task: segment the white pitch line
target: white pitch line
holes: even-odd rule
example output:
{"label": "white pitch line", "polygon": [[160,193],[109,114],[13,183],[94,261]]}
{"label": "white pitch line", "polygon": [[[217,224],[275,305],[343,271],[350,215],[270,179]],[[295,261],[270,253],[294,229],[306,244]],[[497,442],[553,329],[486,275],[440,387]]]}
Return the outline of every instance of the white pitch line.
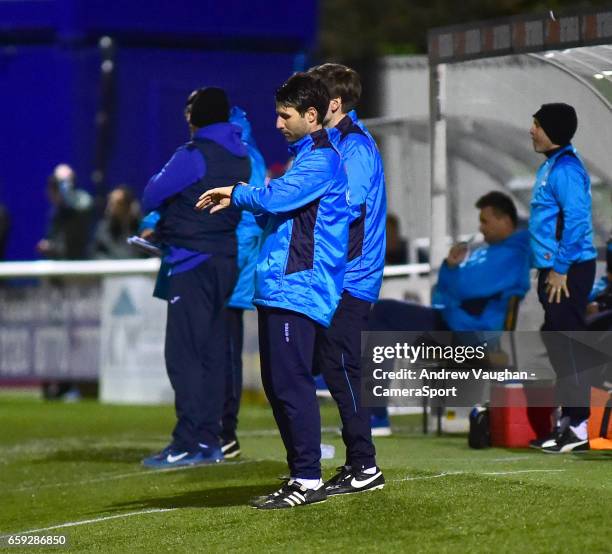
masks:
{"label": "white pitch line", "polygon": [[526,473],[541,472],[549,473],[562,472],[567,471],[564,469],[527,469],[525,470],[519,470],[503,472],[484,472],[479,475],[506,475]]}
{"label": "white pitch line", "polygon": [[472,472],[464,471],[448,472],[427,476],[422,476],[408,477],[400,479],[391,480],[391,482],[403,482],[407,481],[431,479],[457,475],[477,475],[497,476],[538,472],[553,473],[567,471],[564,469],[527,469],[523,470],[519,470],[500,472]]}
{"label": "white pitch line", "polygon": [[4,538],[17,535],[24,535],[58,529],[72,527],[89,524],[101,522],[109,520],[124,518],[146,514],[168,512],[177,510],[177,508],[167,508],[165,509],[153,509],[114,515],[97,518],[66,523],[43,528],[35,529],[3,535],[0,535],[0,538]]}
{"label": "white pitch line", "polygon": [[487,459],[478,459],[474,457],[462,457],[452,458],[448,457],[442,458],[415,457],[410,459],[415,462],[444,462],[473,463],[476,461],[479,463],[488,463],[509,462],[520,461],[528,459],[533,459],[534,455],[518,455],[514,456],[510,456]]}
{"label": "white pitch line", "polygon": [[455,475],[465,474],[466,472],[459,471],[457,472],[445,472],[438,474],[426,476],[422,476],[408,477],[400,479],[390,480],[393,482],[400,482],[418,480],[432,479],[437,478]]}
{"label": "white pitch line", "polygon": [[155,469],[144,469],[137,471],[119,474],[113,474],[96,478],[62,483],[52,483],[28,486],[17,488],[9,492],[24,492],[46,488],[51,488],[73,486],[78,486],[82,485],[109,481],[133,477],[148,476],[185,470],[208,468],[223,466],[225,467],[230,466],[257,463],[268,461],[277,461],[272,459],[255,459],[251,460],[244,460],[219,464],[196,465],[167,468],[154,470]]}
{"label": "white pitch line", "polygon": [[[521,455],[519,456],[512,456],[496,458],[491,459],[487,460],[477,460],[480,462],[494,462],[519,461],[527,459],[531,459],[534,457],[530,455]],[[475,459],[471,459],[472,462]]]}

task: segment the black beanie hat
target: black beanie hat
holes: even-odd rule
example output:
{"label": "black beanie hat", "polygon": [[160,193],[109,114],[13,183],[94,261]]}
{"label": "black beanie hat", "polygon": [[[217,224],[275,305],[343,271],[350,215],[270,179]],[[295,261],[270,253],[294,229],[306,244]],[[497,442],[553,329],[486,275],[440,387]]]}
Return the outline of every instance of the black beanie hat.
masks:
{"label": "black beanie hat", "polygon": [[187,100],[186,108],[189,112],[189,122],[196,127],[202,127],[216,123],[223,122],[227,122],[229,118],[229,102],[226,94],[223,89],[216,87],[204,87],[190,94]]}
{"label": "black beanie hat", "polygon": [[570,105],[563,103],[550,103],[541,105],[541,107],[533,116],[539,123],[552,143],[562,146],[569,144],[577,129],[577,117],[575,109]]}

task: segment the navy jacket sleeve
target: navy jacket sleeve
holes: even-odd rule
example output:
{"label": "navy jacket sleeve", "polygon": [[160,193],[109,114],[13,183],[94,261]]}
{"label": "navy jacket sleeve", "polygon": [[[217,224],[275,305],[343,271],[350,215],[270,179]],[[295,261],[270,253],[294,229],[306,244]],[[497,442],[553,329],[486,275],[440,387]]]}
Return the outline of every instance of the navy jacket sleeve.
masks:
{"label": "navy jacket sleeve", "polygon": [[204,176],[206,169],[204,158],[196,149],[191,150],[183,146],[178,149],[160,172],[151,177],[143,193],[142,206],[145,213],[149,212],[158,208],[167,200]]}

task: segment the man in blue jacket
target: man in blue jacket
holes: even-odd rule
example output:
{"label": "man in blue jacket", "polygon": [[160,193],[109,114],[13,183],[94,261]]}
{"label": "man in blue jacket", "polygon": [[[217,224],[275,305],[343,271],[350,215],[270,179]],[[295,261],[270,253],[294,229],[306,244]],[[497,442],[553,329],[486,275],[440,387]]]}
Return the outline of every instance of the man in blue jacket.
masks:
{"label": "man in blue jacket", "polygon": [[370,323],[370,330],[416,331],[449,330],[458,331],[502,331],[509,300],[512,296],[523,297],[529,289],[529,237],[526,231],[517,230],[517,211],[512,199],[503,193],[493,190],[477,200],[476,206],[479,210],[480,230],[486,243],[469,254],[467,243],[460,243],[452,247],[439,272],[438,279],[432,298],[432,307],[391,300],[382,300],[373,307]]}
{"label": "man in blue jacket", "polygon": [[[226,359],[226,382],[221,434],[222,450],[225,458],[234,458],[240,454],[240,445],[236,434],[242,389],[242,356],[244,331],[243,318],[244,310],[254,310],[253,301],[255,282],[255,272],[261,237],[263,230],[257,223],[253,214],[246,210],[242,212],[236,232],[238,244],[238,279],[225,311],[227,340]],[[251,126],[245,111],[235,105],[230,112],[230,122],[241,127],[241,139],[247,148],[251,164],[251,174],[247,182],[254,186],[265,186],[266,166],[262,155],[258,148],[251,131]]]}
{"label": "man in blue jacket", "polygon": [[[393,300],[381,300],[373,306],[368,328],[373,331],[502,331],[510,297],[523,297],[529,289],[529,236],[526,230],[517,230],[517,210],[511,198],[499,191],[491,191],[477,200],[476,206],[479,210],[480,229],[486,244],[470,253],[466,242],[453,245],[439,271],[438,280],[433,292],[431,307],[412,303]],[[391,434],[387,408],[372,408],[375,433],[382,436]]]}
{"label": "man in blue jacket", "polygon": [[240,218],[240,210],[233,208],[216,218],[192,209],[199,196],[207,189],[247,179],[251,173],[247,149],[242,142],[240,128],[229,123],[229,104],[224,90],[214,87],[207,87],[197,91],[192,99],[189,116],[193,140],[178,149],[160,172],[152,177],[144,191],[143,206],[145,213],[156,209],[162,215],[156,226],[156,238],[167,247],[162,266],[166,274],[168,302],[165,353],[167,371],[174,390],[177,421],[170,444],[160,452],[143,460],[144,466],[157,468],[220,462],[224,458],[219,443],[225,383],[224,365],[225,343],[223,309],[236,281],[236,227]]}
{"label": "man in blue jacket", "polygon": [[320,456],[321,423],[312,369],[316,334],[321,326],[329,326],[341,296],[346,263],[348,232],[347,178],[341,159],[322,126],[330,99],[326,86],[308,74],[296,73],[276,92],[277,126],[289,143],[295,162],[283,177],[271,181],[263,188],[242,184],[210,190],[202,196],[197,206],[203,209],[212,206],[211,213],[232,206],[248,210],[265,218],[263,241],[258,260],[254,302],[258,310],[262,381],[287,452],[291,479],[279,490],[252,504],[260,509],[288,508],[323,501],[328,497],[321,479]]}
{"label": "man in blue jacket", "polygon": [[588,174],[571,141],[577,129],[577,116],[573,107],[563,103],[543,104],[533,116],[533,124],[530,131],[534,150],[547,158],[537,171],[533,192],[529,225],[533,266],[539,270],[538,283],[538,295],[545,312],[543,335],[551,363],[557,374],[557,395],[562,411],[558,429],[549,440],[542,441],[540,445],[545,452],[556,453],[588,450],[587,421],[589,414],[589,386],[580,359],[580,354],[564,335],[550,332],[586,330],[585,313],[595,274],[596,252],[593,242],[593,233],[590,182]]}
{"label": "man in blue jacket", "polygon": [[328,63],[311,69],[309,73],[322,80],[330,92],[331,100],[324,123],[331,135],[337,137],[338,145],[348,176],[348,196],[351,213],[350,218],[347,266],[340,303],[329,328],[321,328],[317,337],[315,360],[316,369],[320,371],[338,407],[342,421],[342,434],[346,449],[346,462],[325,485],[328,495],[347,494],[383,488],[385,481],[381,470],[377,467],[370,425],[370,409],[361,406],[361,332],[366,330],[371,304],[377,300],[382,282],[385,254],[386,205],[385,183],[382,162],[376,143],[358,119],[354,110],[361,96],[361,83],[358,73],[344,65]]}

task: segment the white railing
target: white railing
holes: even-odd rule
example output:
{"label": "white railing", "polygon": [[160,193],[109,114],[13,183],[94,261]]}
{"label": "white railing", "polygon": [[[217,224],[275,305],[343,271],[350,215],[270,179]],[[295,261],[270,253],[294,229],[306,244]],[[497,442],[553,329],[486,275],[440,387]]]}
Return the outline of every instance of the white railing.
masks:
{"label": "white railing", "polygon": [[[92,276],[154,274],[158,271],[160,262],[159,258],[151,258],[147,259],[105,260],[77,261],[52,261],[48,260],[36,261],[0,262],[0,279],[53,277],[66,276]],[[398,277],[415,275],[429,272],[430,268],[428,263],[385,266],[384,277]]]}
{"label": "white railing", "polygon": [[160,262],[159,258],[151,258],[147,259],[102,260],[80,261],[52,261],[48,260],[34,261],[4,262],[0,263],[0,279],[69,276],[93,276],[116,275],[155,274],[159,269]]}

